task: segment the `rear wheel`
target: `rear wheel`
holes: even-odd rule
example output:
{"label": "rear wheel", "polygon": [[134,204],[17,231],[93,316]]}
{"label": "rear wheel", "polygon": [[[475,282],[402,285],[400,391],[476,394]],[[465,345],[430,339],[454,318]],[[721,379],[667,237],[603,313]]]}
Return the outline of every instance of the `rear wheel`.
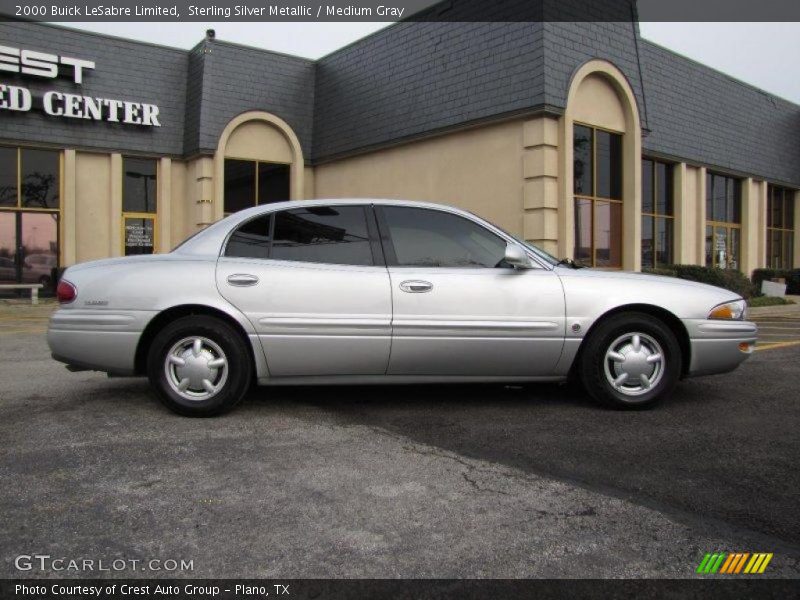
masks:
{"label": "rear wheel", "polygon": [[245,342],[235,329],[223,321],[210,316],[187,316],[174,321],[157,334],[149,350],[147,367],[149,379],[163,404],[178,414],[195,417],[214,416],[230,410],[240,401],[248,389],[252,376],[252,364]]}
{"label": "rear wheel", "polygon": [[661,321],[649,314],[631,312],[617,314],[600,323],[585,342],[578,367],[581,380],[587,392],[598,402],[615,408],[634,409],[650,407],[670,394],[680,377],[682,357],[679,344],[673,332]]}

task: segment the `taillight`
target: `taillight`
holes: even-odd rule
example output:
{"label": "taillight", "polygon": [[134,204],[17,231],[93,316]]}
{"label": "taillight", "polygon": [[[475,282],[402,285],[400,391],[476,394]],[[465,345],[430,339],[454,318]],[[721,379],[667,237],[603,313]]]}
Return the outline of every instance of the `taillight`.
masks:
{"label": "taillight", "polygon": [[62,279],[57,285],[56,294],[58,302],[62,304],[65,304],[73,302],[77,296],[77,290],[75,286],[68,281]]}

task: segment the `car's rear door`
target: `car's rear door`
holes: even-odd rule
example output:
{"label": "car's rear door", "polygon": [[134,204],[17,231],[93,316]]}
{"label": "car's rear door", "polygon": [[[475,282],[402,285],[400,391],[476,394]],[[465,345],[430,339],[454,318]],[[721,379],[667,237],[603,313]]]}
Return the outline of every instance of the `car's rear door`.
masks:
{"label": "car's rear door", "polygon": [[480,223],[461,215],[437,209],[383,205],[376,208],[391,281],[393,304],[393,339],[388,375],[499,376],[546,376],[552,374],[563,347],[565,322],[564,299],[561,282],[553,271],[543,268],[517,270],[504,264],[506,240]]}
{"label": "car's rear door", "polygon": [[371,207],[362,205],[303,206],[298,202],[298,207],[259,217],[240,226],[230,237],[217,268],[217,284],[221,294],[251,320],[263,345],[271,377],[296,376],[368,375],[384,374],[387,368],[391,341],[391,294],[388,274],[383,261]]}

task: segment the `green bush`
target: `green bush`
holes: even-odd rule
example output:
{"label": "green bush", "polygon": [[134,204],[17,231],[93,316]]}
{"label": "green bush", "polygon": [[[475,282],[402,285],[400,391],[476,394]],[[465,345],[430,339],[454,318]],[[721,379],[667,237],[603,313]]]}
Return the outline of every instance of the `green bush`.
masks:
{"label": "green bush", "polygon": [[780,297],[763,296],[759,296],[748,299],[748,305],[752,307],[759,307],[774,306],[794,304],[792,300]]}
{"label": "green bush", "polygon": [[708,284],[727,289],[745,298],[749,298],[755,295],[757,289],[746,276],[737,270],[693,265],[671,265],[666,268],[653,269],[645,271],[652,274],[676,277],[682,279]]}
{"label": "green bush", "polygon": [[800,294],[800,269],[788,270],[780,270],[763,268],[754,270],[752,278],[754,285],[759,293],[761,289],[761,282],[777,278],[784,278],[787,285],[786,293],[794,295]]}

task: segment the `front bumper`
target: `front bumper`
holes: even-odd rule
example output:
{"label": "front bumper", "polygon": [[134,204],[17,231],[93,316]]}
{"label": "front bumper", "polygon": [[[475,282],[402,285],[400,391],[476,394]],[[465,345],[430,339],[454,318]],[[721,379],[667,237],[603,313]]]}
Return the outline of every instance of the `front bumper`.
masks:
{"label": "front bumper", "polygon": [[683,320],[689,335],[691,357],[687,376],[697,376],[724,373],[734,370],[745,360],[751,356],[757,340],[758,329],[756,324],[748,321],[692,320]]}

